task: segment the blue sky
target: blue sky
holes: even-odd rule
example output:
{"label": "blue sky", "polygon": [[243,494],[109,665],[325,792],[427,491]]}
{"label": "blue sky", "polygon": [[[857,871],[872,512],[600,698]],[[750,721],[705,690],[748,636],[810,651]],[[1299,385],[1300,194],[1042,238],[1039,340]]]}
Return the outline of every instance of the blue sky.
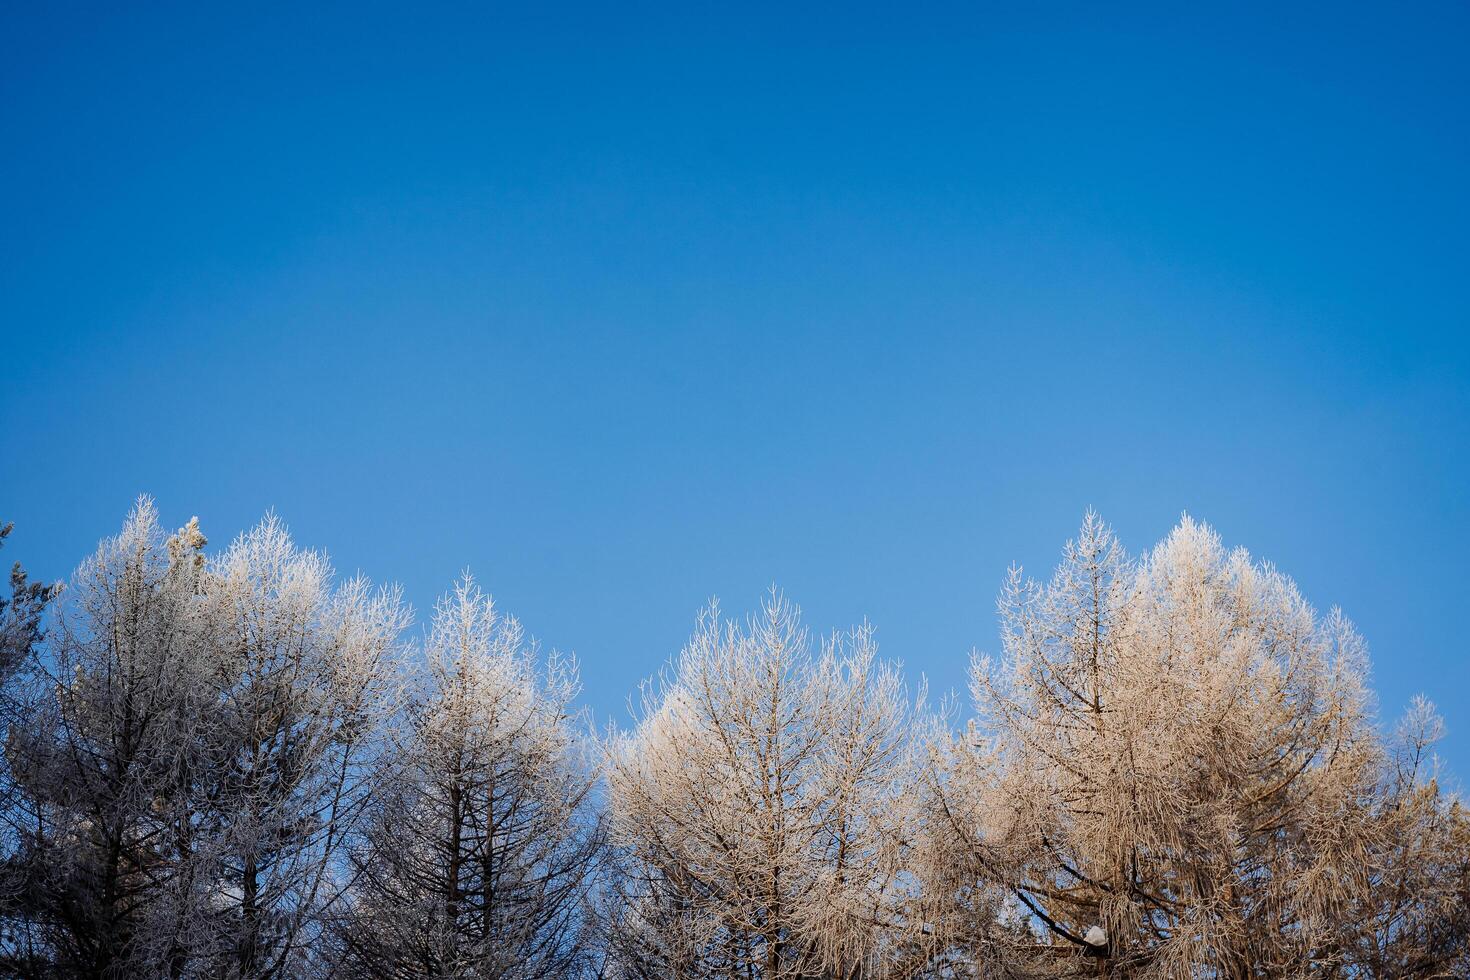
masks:
{"label": "blue sky", "polygon": [[845,5],[840,13],[769,6],[446,7],[148,5],[148,11],[14,4],[0,17],[0,516],[18,523],[5,556],[59,578],[147,491],[175,526],[195,513],[218,544],[271,508],[343,569],[399,582],[420,611],[466,565],[546,644],[577,651],[598,717],[621,717],[628,692],[677,650],[709,595],[739,612],[778,581],[819,629],[873,620],[883,649],[940,689],[961,686],[970,648],[995,649],[994,595],[1011,561],[1044,575],[1090,505],[1138,552],[1188,512],[1294,575],[1314,604],[1343,606],[1369,639],[1385,716],[1424,690],[1446,714],[1450,768],[1470,768],[1466,654],[1470,369],[1466,227],[1470,225],[1470,6],[1433,4],[1224,9]]}

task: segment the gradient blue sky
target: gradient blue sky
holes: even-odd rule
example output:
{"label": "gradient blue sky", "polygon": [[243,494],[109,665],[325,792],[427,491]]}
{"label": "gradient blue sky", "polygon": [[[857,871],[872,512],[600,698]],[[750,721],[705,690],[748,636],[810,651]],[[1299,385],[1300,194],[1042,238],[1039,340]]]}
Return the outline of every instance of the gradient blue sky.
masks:
{"label": "gradient blue sky", "polygon": [[845,5],[820,12],[742,5],[475,7],[149,4],[147,11],[10,3],[0,18],[0,514],[19,525],[4,556],[59,578],[147,491],[173,526],[197,513],[217,544],[275,507],[303,543],[328,550],[342,570],[400,582],[420,611],[466,565],[547,644],[577,651],[598,717],[621,717],[628,692],[678,649],[707,596],[743,611],[775,580],[821,629],[872,619],[884,650],[942,689],[961,685],[970,648],[995,649],[994,595],[1009,562],[1046,574],[1088,505],[1098,508],[1137,552],[1188,511],[1291,573],[1320,608],[1340,603],[1369,638],[1385,716],[1425,690],[1447,715],[1450,768],[1470,769],[1467,639],[1470,219],[1470,6],[1458,3],[1230,9]]}

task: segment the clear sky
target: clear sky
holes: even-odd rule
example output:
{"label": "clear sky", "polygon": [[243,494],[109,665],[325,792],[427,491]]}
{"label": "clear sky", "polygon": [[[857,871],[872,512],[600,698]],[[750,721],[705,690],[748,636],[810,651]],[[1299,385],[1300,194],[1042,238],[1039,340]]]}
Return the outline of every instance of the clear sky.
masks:
{"label": "clear sky", "polygon": [[274,507],[304,544],[327,549],[341,569],[399,582],[420,611],[466,565],[546,644],[577,652],[598,717],[622,717],[627,693],[678,649],[709,595],[740,612],[778,581],[819,629],[873,620],[884,652],[942,689],[961,685],[970,648],[995,649],[994,597],[1009,562],[1045,574],[1090,505],[1138,552],[1188,512],[1292,574],[1319,608],[1340,604],[1369,638],[1385,716],[1424,690],[1447,716],[1450,769],[1470,772],[1469,544],[1470,306],[1470,5],[1136,6],[836,5],[825,11],[734,5],[181,5],[7,4],[0,26],[0,515],[18,524],[4,557],[59,578],[147,491],[173,527],[195,513],[218,545]]}

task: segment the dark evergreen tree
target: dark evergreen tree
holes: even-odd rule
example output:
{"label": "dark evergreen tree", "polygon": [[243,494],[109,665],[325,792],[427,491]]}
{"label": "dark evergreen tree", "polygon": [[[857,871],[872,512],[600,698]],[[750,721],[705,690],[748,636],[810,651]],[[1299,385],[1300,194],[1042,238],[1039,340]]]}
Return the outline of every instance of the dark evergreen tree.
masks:
{"label": "dark evergreen tree", "polygon": [[[46,606],[60,590],[60,586],[31,581],[20,562],[15,562],[10,573],[10,597],[0,594],[0,680],[8,679],[43,638],[43,616]],[[13,523],[0,524],[0,549],[13,530]]]}

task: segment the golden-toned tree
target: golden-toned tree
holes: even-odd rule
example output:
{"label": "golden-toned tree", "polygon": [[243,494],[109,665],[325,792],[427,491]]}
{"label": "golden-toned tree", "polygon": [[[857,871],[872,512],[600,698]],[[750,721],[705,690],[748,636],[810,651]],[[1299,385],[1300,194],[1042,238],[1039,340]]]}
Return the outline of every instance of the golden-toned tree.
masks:
{"label": "golden-toned tree", "polygon": [[614,836],[623,851],[623,915],[609,932],[615,968],[621,976],[806,978],[870,976],[902,937],[911,878],[906,874],[906,804],[915,785],[909,707],[898,671],[878,661],[870,628],[834,637],[815,654],[794,608],[774,592],[758,615],[743,625],[722,620],[715,606],[704,613],[690,642],[661,684],[645,691],[643,716],[636,729],[613,740],[608,771]]}
{"label": "golden-toned tree", "polygon": [[[971,679],[978,717],[965,735],[940,739],[931,786],[953,861],[967,869],[964,879],[1004,890],[1023,929],[986,932],[986,942],[1004,944],[1008,971],[1056,976],[1071,971],[1133,977],[1449,976],[1464,966],[1465,944],[1432,923],[1463,921],[1465,820],[1457,805],[1412,767],[1396,769],[1373,722],[1363,643],[1340,613],[1318,616],[1284,575],[1238,551],[1224,550],[1214,531],[1187,518],[1145,559],[1130,562],[1104,523],[1090,513],[1051,582],[1035,586],[1013,573],[1001,600],[1005,658],[976,660]],[[1442,846],[1445,874],[1405,834]]]}

